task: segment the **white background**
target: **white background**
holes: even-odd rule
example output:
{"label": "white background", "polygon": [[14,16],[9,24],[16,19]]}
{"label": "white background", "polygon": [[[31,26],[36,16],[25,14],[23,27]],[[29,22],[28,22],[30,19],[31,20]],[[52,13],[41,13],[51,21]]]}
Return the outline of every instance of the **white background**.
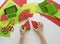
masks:
{"label": "white background", "polygon": [[[44,24],[44,28],[43,32],[46,40],[47,42],[47,44],[60,44],[60,27],[59,27],[55,24],[46,18],[42,16],[42,17],[37,13],[35,14],[34,14],[33,18],[29,18],[31,29],[30,31],[26,32],[24,42],[24,44],[40,44],[41,43],[39,38],[37,34],[36,34],[32,28],[31,20],[38,21],[42,21]],[[9,37],[0,37],[0,44],[18,44],[19,43],[20,35],[20,27],[23,23],[19,24],[18,24],[14,26],[14,32],[11,32],[11,36]],[[33,1],[35,2],[35,0],[33,0],[32,2],[31,0],[31,4]],[[27,1],[27,4],[29,2],[30,4],[30,1]],[[57,2],[59,2],[58,0]],[[41,1],[42,0],[40,0],[40,1]],[[39,2],[39,1],[38,0],[38,2]]]}

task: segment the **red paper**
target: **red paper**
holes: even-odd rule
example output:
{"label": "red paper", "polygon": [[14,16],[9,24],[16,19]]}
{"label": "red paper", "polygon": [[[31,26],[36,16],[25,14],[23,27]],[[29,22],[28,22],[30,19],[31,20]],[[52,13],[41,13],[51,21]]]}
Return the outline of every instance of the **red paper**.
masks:
{"label": "red paper", "polygon": [[22,27],[25,28],[26,26],[26,29],[30,29],[30,24],[28,20]]}
{"label": "red paper", "polygon": [[3,20],[8,20],[7,16],[4,14],[1,16],[1,20],[2,20],[5,21]]}
{"label": "red paper", "polygon": [[29,14],[30,10],[25,10],[20,14],[19,19],[19,20],[23,20],[28,19],[28,18],[34,16],[31,14]]}
{"label": "red paper", "polygon": [[38,23],[35,21],[31,21],[34,28],[37,29],[38,27]]}
{"label": "red paper", "polygon": [[39,14],[45,17],[57,25],[60,26],[60,20],[57,19],[47,15],[41,13]]}
{"label": "red paper", "polygon": [[26,4],[27,0],[13,0],[15,3],[21,7],[24,5],[22,4]]}

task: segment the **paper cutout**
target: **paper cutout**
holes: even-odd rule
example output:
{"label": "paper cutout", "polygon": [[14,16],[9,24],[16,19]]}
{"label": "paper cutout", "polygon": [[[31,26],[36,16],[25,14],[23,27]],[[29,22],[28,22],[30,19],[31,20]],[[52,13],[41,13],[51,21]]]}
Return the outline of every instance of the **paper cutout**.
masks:
{"label": "paper cutout", "polygon": [[57,8],[55,7],[54,3],[49,3],[46,1],[43,2],[38,4],[41,9],[44,13],[47,13],[51,15],[57,12]]}
{"label": "paper cutout", "polygon": [[28,20],[23,26],[22,24],[22,28],[25,28],[25,26],[28,31],[30,28],[30,24]]}
{"label": "paper cutout", "polygon": [[1,17],[1,19],[2,21],[7,20],[9,19],[7,17],[4,13]]}
{"label": "paper cutout", "polygon": [[46,4],[47,6],[48,2],[46,1],[43,2],[38,4],[42,11],[45,13],[47,12]]}
{"label": "paper cutout", "polygon": [[47,12],[51,15],[57,12],[57,9],[53,3],[48,4],[46,6]]}
{"label": "paper cutout", "polygon": [[16,5],[14,5],[10,7],[4,9],[4,11],[8,18],[15,17],[17,12],[17,10]]}
{"label": "paper cutout", "polygon": [[33,16],[33,14],[28,13],[31,11],[29,10],[25,10],[20,14],[19,18],[19,22],[20,21],[27,19],[28,19],[28,18]]}
{"label": "paper cutout", "polygon": [[13,0],[15,3],[21,7],[24,5],[22,4],[26,4],[27,0]]}
{"label": "paper cutout", "polygon": [[[49,14],[47,13],[43,13],[41,9],[42,8],[38,8],[38,12],[44,14],[42,16],[46,17],[48,19],[57,25],[60,26],[60,22],[59,24],[60,21],[60,20],[59,20],[53,16],[49,16]],[[60,13],[59,9],[58,12],[57,12],[53,15],[57,14],[56,15],[58,14],[59,11]],[[53,3],[52,0],[51,3]]]}
{"label": "paper cutout", "polygon": [[38,23],[35,21],[31,21],[33,26],[33,28],[37,29],[38,27]]}

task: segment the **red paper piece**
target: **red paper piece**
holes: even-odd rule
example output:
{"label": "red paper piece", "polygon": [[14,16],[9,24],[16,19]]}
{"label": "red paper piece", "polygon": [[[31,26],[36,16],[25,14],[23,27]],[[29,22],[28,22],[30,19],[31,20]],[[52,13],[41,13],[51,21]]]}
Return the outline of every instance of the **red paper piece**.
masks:
{"label": "red paper piece", "polygon": [[31,14],[29,14],[30,10],[25,10],[20,14],[19,18],[19,22],[20,20],[24,20],[28,18],[34,16]]}
{"label": "red paper piece", "polygon": [[24,5],[22,4],[26,4],[27,0],[13,0],[15,3],[21,7]]}
{"label": "red paper piece", "polygon": [[30,29],[30,24],[28,20],[22,27],[25,28],[26,26],[26,29]]}
{"label": "red paper piece", "polygon": [[2,5],[0,8],[0,10],[3,6],[4,4],[5,6],[5,3],[9,0],[5,0],[5,1]]}
{"label": "red paper piece", "polygon": [[4,14],[1,16],[1,20],[8,20],[7,16]]}
{"label": "red paper piece", "polygon": [[57,25],[60,26],[60,20],[57,19],[47,15],[41,13],[39,14],[45,17]]}
{"label": "red paper piece", "polygon": [[60,9],[60,5],[52,0],[48,0],[49,3],[52,3],[53,2],[56,6],[59,10]]}
{"label": "red paper piece", "polygon": [[53,2],[51,1],[53,0],[48,0],[49,3]]}
{"label": "red paper piece", "polygon": [[35,21],[31,21],[34,28],[37,29],[38,27],[38,23]]}

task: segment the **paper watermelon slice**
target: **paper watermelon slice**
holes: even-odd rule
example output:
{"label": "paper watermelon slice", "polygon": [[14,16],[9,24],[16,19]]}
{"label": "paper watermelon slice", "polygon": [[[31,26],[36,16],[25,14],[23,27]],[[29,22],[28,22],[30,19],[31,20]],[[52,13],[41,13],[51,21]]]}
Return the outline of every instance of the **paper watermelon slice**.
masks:
{"label": "paper watermelon slice", "polygon": [[13,0],[15,3],[21,7],[24,5],[22,4],[26,4],[27,0]]}
{"label": "paper watermelon slice", "polygon": [[27,19],[28,19],[28,18],[33,16],[33,14],[28,13],[31,11],[29,10],[25,10],[20,14],[19,18],[19,22],[20,21]]}
{"label": "paper watermelon slice", "polygon": [[29,30],[30,28],[30,24],[28,20],[24,25],[21,26],[24,28],[26,27],[26,30]]}
{"label": "paper watermelon slice", "polygon": [[35,21],[31,21],[34,28],[37,29],[38,27],[38,23]]}
{"label": "paper watermelon slice", "polygon": [[9,19],[7,17],[4,13],[1,17],[1,19],[2,21],[7,20]]}

